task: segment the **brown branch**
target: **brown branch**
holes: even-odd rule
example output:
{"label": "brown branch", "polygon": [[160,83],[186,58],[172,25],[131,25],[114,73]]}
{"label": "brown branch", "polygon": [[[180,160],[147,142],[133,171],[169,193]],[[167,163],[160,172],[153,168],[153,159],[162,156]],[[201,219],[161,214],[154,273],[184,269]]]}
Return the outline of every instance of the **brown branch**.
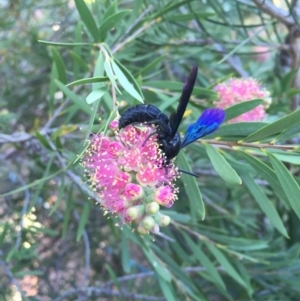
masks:
{"label": "brown branch", "polygon": [[253,1],[256,5],[259,8],[264,12],[270,16],[276,19],[280,22],[284,24],[289,27],[295,25],[295,22],[293,18],[290,14],[290,13],[276,6],[271,2],[267,0],[253,0]]}

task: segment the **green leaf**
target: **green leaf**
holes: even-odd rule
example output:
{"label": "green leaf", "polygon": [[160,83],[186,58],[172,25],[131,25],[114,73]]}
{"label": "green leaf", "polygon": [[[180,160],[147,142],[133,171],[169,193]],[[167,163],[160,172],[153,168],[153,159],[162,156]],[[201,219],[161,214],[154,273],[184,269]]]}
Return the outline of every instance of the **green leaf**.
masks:
{"label": "green leaf", "polygon": [[83,0],[75,0],[75,3],[80,16],[82,20],[87,28],[89,32],[92,36],[93,37],[95,42],[101,42],[100,37],[96,22],[86,4]]}
{"label": "green leaf", "polygon": [[[90,68],[89,67],[87,63],[83,60],[81,56],[80,56],[76,53],[73,51],[69,51],[70,55],[74,61],[74,64],[76,68],[76,74],[80,73],[79,72],[79,68],[81,67],[84,71],[88,72]],[[79,78],[77,77],[76,77],[74,78]],[[72,85],[70,84],[69,84],[67,85]],[[77,47],[79,47],[78,45]]]}
{"label": "green leaf", "polygon": [[107,264],[106,262],[105,267],[109,275],[109,279],[111,279],[116,287],[121,293],[122,289],[118,280],[118,278],[113,268],[111,268],[109,264]]}
{"label": "green leaf", "polygon": [[3,227],[3,225],[0,225],[1,232],[0,233],[0,245],[1,247],[3,243],[6,235],[10,229],[10,224],[7,222],[5,222]]}
{"label": "green leaf", "polygon": [[143,93],[139,85],[132,74],[131,73],[125,66],[118,61],[119,60],[114,59],[114,61],[118,66],[127,78],[133,85],[136,90],[140,96],[144,99]]}
{"label": "green leaf", "polygon": [[159,10],[159,12],[154,15],[148,18],[152,19],[155,19],[162,16],[171,11],[177,9],[177,8],[182,6],[186,4],[190,4],[191,0],[184,0],[186,1],[176,2],[170,1],[163,9]]}
{"label": "green leaf", "polygon": [[68,87],[79,85],[86,84],[94,83],[105,82],[109,81],[109,79],[108,77],[100,76],[102,77],[98,77],[86,78],[74,81],[66,85]]}
{"label": "green leaf", "polygon": [[67,81],[66,76],[65,66],[63,60],[58,52],[55,47],[51,47],[52,56],[56,66],[58,75],[58,79],[63,83],[66,84]]}
{"label": "green leaf", "polygon": [[126,236],[127,235],[122,235],[121,244],[121,258],[123,270],[126,273],[130,273],[131,269],[131,267],[130,260],[131,262],[129,248],[128,244],[128,240]]}
{"label": "green leaf", "polygon": [[209,144],[205,143],[205,147],[208,155],[213,166],[216,171],[220,176],[222,178],[227,182],[231,184],[238,185],[242,184],[242,180],[241,179],[236,172],[221,154],[214,147]]}
{"label": "green leaf", "polygon": [[69,223],[71,215],[71,211],[73,207],[73,198],[72,194],[73,192],[73,188],[72,185],[69,191],[66,207],[64,214],[64,218],[62,228],[62,237],[65,238],[66,236]]}
{"label": "green leaf", "polygon": [[[195,177],[182,173],[181,177],[183,181],[185,190],[190,203],[190,212],[192,219],[192,223],[196,223],[197,219],[196,215],[198,215],[203,221],[205,217],[205,208],[200,189],[195,178]],[[192,172],[191,168],[183,152],[180,152],[177,157],[178,166],[180,166],[180,168],[189,172]]]}
{"label": "green leaf", "polygon": [[130,10],[123,10],[118,12],[117,12],[105,19],[103,23],[100,26],[99,30],[100,36],[100,40],[103,41],[104,41],[110,29],[111,29],[114,27],[116,27],[117,23],[121,22],[128,13],[132,11]]}
{"label": "green leaf", "polygon": [[118,88],[118,87],[115,80],[115,76],[113,72],[111,64],[110,59],[106,58],[104,62],[104,67],[105,71],[111,82],[111,83],[120,94],[122,94]]}
{"label": "green leaf", "polygon": [[68,97],[81,109],[86,113],[90,115],[92,112],[90,108],[87,103],[78,96],[67,87],[61,82],[57,80],[55,80],[55,83],[62,92]]}
{"label": "green leaf", "polygon": [[114,1],[113,0],[107,9],[106,9],[102,18],[104,20],[105,20],[109,17],[115,13],[117,6],[117,0]]}
{"label": "green leaf", "polygon": [[261,187],[255,183],[253,179],[248,175],[243,173],[242,177],[243,181],[261,209],[265,214],[268,218],[273,226],[283,235],[288,238],[288,235],[283,223],[276,209],[273,204],[267,197]]}
{"label": "green leaf", "polygon": [[300,110],[298,110],[272,123],[267,125],[259,130],[251,134],[243,140],[248,142],[259,141],[263,139],[279,133],[285,130],[290,127],[300,124]]}
{"label": "green leaf", "polygon": [[215,13],[207,12],[197,12],[193,13],[176,15],[165,16],[163,17],[163,21],[177,21],[175,22],[184,21],[188,21],[195,20],[195,18],[202,19],[206,19],[204,18],[215,16]]}
{"label": "green leaf", "polygon": [[85,229],[85,227],[88,221],[89,214],[91,207],[89,203],[85,201],[82,213],[80,217],[79,225],[77,231],[76,237],[76,241],[79,241]]}
{"label": "green leaf", "polygon": [[167,301],[177,301],[177,299],[174,294],[174,289],[172,287],[171,283],[166,281],[163,279],[159,277],[158,280],[158,282],[163,294],[165,297]]}
{"label": "green leaf", "polygon": [[281,90],[284,94],[287,91],[289,91],[291,87],[293,79],[294,79],[295,75],[297,72],[297,70],[292,69],[284,75],[284,76],[281,80]]}
{"label": "green leaf", "polygon": [[202,265],[206,268],[208,273],[210,274],[214,281],[211,281],[217,285],[219,285],[222,289],[226,290],[226,287],[217,269],[212,262],[208,257],[202,250],[202,245],[197,245],[189,238],[187,242],[189,246],[192,250],[194,255],[200,263]]}
{"label": "green leaf", "polygon": [[43,146],[48,149],[52,151],[52,149],[47,140],[44,136],[44,135],[37,131],[36,133],[35,131],[35,135],[36,137]]}
{"label": "green leaf", "polygon": [[236,137],[236,140],[241,140],[243,136],[244,137],[258,130],[266,125],[266,123],[258,122],[240,122],[242,123],[238,123],[222,125],[216,132],[210,135],[205,136],[203,139],[209,139],[217,137],[223,138],[224,137],[229,137],[233,136]]}
{"label": "green leaf", "polygon": [[91,104],[96,101],[102,98],[102,96],[108,91],[105,89],[98,89],[100,90],[95,90],[93,91],[87,96],[86,101],[88,104]]}
{"label": "green leaf", "polygon": [[280,199],[286,202],[286,205],[290,206],[290,205],[284,192],[277,177],[275,172],[267,165],[260,160],[252,156],[245,152],[239,151],[241,155],[245,158],[258,173],[259,175],[267,181],[276,193]]}
{"label": "green leaf", "polygon": [[280,183],[286,195],[290,202],[291,206],[298,217],[299,219],[300,217],[300,189],[297,183],[294,178],[282,162],[279,161],[275,156],[268,152],[267,153],[267,154],[274,169]]}
{"label": "green leaf", "polygon": [[204,242],[210,251],[214,256],[216,259],[228,274],[229,275],[241,285],[247,289],[247,285],[245,282],[234,268],[232,265],[221,251],[216,247],[210,243],[208,242]]}
{"label": "green leaf", "polygon": [[296,165],[300,165],[300,158],[299,153],[282,152],[278,153],[274,151],[273,154],[275,157],[281,161],[289,163]]}
{"label": "green leaf", "polygon": [[139,101],[143,103],[143,100],[141,96],[136,90],[133,85],[133,84],[130,83],[127,78],[117,64],[113,61],[111,61],[111,64],[114,72],[121,86],[132,96]]}
{"label": "green leaf", "polygon": [[[102,53],[103,52],[99,52],[99,53],[95,66],[93,74],[94,79],[96,77],[104,77],[104,57]],[[98,82],[100,83],[93,83],[93,90],[96,90],[101,89],[107,84],[102,83]]]}
{"label": "green leaf", "polygon": [[225,122],[243,114],[244,113],[250,111],[256,107],[262,104],[264,100],[262,99],[253,99],[253,100],[241,102],[230,107],[225,110],[226,114],[226,117]]}
{"label": "green leaf", "polygon": [[[72,51],[71,49],[70,54],[74,61],[73,71],[74,75],[74,79],[78,79],[79,77],[80,68],[82,68],[85,72],[89,71],[89,67],[88,65],[82,57],[82,53],[83,47],[80,45],[78,45],[74,47],[74,51]],[[75,34],[75,42],[80,43],[82,42],[83,36],[82,38],[83,33],[82,26],[83,28],[83,23],[82,21],[78,21],[76,25]]]}
{"label": "green leaf", "polygon": [[53,42],[42,40],[38,40],[38,42],[44,44],[54,46],[73,46],[71,47],[76,46],[94,46],[94,44],[92,43],[73,43],[57,42]]}
{"label": "green leaf", "polygon": [[149,250],[144,247],[143,246],[142,250],[147,258],[149,262],[152,266],[156,272],[159,276],[159,277],[163,279],[167,282],[171,282],[171,276],[169,270],[164,266],[160,264],[160,263],[154,255],[152,250]]}
{"label": "green leaf", "polygon": [[296,125],[290,127],[285,130],[273,140],[274,144],[276,141],[285,140],[286,140],[296,135],[299,135],[300,131],[300,124],[296,124]]}
{"label": "green leaf", "polygon": [[51,134],[51,139],[55,140],[57,138],[66,135],[75,131],[78,129],[78,126],[74,124],[71,124],[67,125],[62,125],[56,130]]}
{"label": "green leaf", "polygon": [[149,71],[153,71],[154,67],[160,63],[165,59],[166,55],[162,55],[160,56],[159,56],[155,59],[152,61],[147,65],[141,69],[139,70],[137,74],[140,75],[144,75],[148,73]]}
{"label": "green leaf", "polygon": [[[180,82],[170,81],[160,80],[162,81],[149,81],[144,84],[146,85],[155,88],[166,90],[166,91],[179,92],[181,93],[182,89],[182,88],[184,84]],[[206,88],[197,87],[195,86],[193,90],[193,95],[197,95],[200,97],[211,99],[216,99],[218,94],[210,89]]]}
{"label": "green leaf", "polygon": [[57,87],[54,82],[54,80],[58,78],[58,74],[56,64],[53,62],[52,64],[50,77],[49,92],[49,115],[52,116],[54,110],[55,96],[55,92],[57,91]]}

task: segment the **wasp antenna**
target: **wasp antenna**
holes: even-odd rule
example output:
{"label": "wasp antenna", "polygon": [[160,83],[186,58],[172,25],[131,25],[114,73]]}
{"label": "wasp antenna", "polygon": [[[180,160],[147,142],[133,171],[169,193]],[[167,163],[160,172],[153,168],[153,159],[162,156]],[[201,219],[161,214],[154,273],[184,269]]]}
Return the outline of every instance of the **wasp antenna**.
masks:
{"label": "wasp antenna", "polygon": [[199,175],[197,175],[191,172],[180,169],[178,169],[179,172],[193,176],[197,178],[199,178]]}

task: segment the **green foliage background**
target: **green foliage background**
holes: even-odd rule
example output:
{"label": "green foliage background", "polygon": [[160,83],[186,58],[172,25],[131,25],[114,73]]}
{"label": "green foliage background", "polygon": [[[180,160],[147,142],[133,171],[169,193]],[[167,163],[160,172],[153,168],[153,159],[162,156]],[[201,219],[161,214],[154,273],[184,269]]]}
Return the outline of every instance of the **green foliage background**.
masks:
{"label": "green foliage background", "polygon": [[[299,228],[300,206],[298,133],[300,128],[300,111],[294,110],[299,88],[295,79],[299,67],[291,63],[289,71],[280,64],[282,56],[291,50],[283,44],[287,34],[298,28],[297,1],[265,1],[292,13],[283,19],[267,13],[260,1],[185,0],[179,1],[140,0],[136,1],[51,1],[3,1],[0,5],[1,35],[0,50],[1,78],[0,121],[1,169],[0,194],[0,300],[124,300],[300,300],[300,261]],[[173,219],[172,225],[163,229],[161,236],[142,237],[127,226],[119,227],[116,219],[107,217],[95,203],[94,194],[86,184],[79,160],[87,146],[88,134],[104,129],[116,113],[116,104],[123,112],[126,103],[131,106],[143,100],[167,112],[175,110],[185,77],[194,63],[200,67],[197,83],[188,108],[192,114],[185,117],[180,127],[181,134],[204,108],[212,106],[217,94],[211,90],[215,84],[230,77],[256,77],[270,90],[273,101],[266,122],[223,125],[219,131],[190,146],[177,157],[176,165],[200,175],[199,181],[184,174],[178,182],[180,192],[179,199],[173,207],[164,211]],[[227,114],[232,118],[258,105],[260,100],[227,109]]]}

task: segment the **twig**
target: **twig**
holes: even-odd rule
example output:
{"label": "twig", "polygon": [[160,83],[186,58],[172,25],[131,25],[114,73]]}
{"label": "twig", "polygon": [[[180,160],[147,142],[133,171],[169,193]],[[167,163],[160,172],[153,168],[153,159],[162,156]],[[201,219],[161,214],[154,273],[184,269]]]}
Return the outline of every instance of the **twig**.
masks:
{"label": "twig", "polygon": [[161,297],[147,296],[145,295],[121,292],[117,292],[112,290],[93,287],[87,287],[85,288],[78,288],[69,290],[65,292],[54,300],[55,301],[60,301],[65,299],[65,298],[75,294],[84,293],[88,296],[92,296],[90,295],[94,294],[97,296],[112,296],[119,297],[130,298],[130,300],[135,300],[156,301],[163,301],[166,299]]}
{"label": "twig", "polygon": [[151,11],[153,7],[152,5],[149,5],[133,23],[128,27],[124,33],[119,39],[118,41],[121,42],[125,39],[126,35],[127,37],[128,35],[133,28],[143,19],[143,17]]}
{"label": "twig", "polygon": [[300,146],[298,145],[277,145],[271,144],[253,143],[241,142],[225,141],[210,139],[206,139],[202,142],[215,145],[219,145],[222,147],[228,148],[239,147],[250,147],[254,148],[263,149],[269,148],[283,150],[296,150],[300,148]]}
{"label": "twig", "polygon": [[276,6],[271,2],[268,0],[253,0],[253,1],[256,5],[259,8],[264,12],[272,17],[273,17],[279,21],[287,26],[291,26],[295,25],[295,23],[292,16],[291,17],[290,13]]}
{"label": "twig", "polygon": [[[237,56],[231,55],[230,57],[226,58],[227,61],[231,66],[240,76],[245,77],[249,77],[249,74],[243,69],[242,64],[240,60]],[[211,38],[213,47],[224,57],[227,55],[227,52],[224,46],[216,42]],[[197,22],[198,21],[192,20],[194,21],[191,21],[192,26],[196,28],[200,33],[202,30]],[[183,7],[180,7],[180,9],[183,14],[187,14],[187,10]]]}
{"label": "twig", "polygon": [[125,46],[127,44],[133,40],[140,34],[144,31],[146,30],[156,23],[160,22],[159,21],[159,19],[155,19],[151,21],[150,22],[145,24],[141,27],[125,40],[120,43],[116,45],[112,48],[112,53],[115,53]]}

